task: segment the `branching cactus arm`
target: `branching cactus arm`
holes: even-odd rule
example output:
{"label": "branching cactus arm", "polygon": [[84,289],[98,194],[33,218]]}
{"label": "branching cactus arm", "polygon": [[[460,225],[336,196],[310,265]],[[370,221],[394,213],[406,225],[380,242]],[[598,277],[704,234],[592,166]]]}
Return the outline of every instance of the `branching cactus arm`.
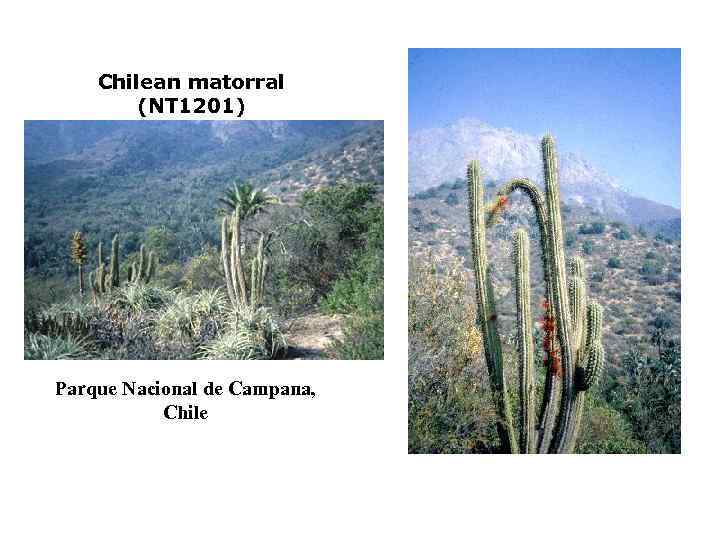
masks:
{"label": "branching cactus arm", "polygon": [[602,324],[602,311],[599,305],[587,302],[587,287],[584,266],[580,258],[571,258],[569,280],[566,272],[557,160],[554,139],[546,135],[541,144],[545,181],[545,196],[527,179],[514,179],[500,189],[498,201],[488,214],[487,226],[495,222],[509,195],[517,189],[528,195],[534,207],[538,223],[546,292],[543,345],[548,366],[540,414],[540,425],[536,435],[533,425],[535,421],[532,358],[532,331],[527,233],[520,231],[515,234],[514,255],[520,371],[520,448],[515,441],[507,398],[502,354],[496,322],[492,286],[488,277],[483,194],[478,162],[471,162],[468,169],[469,211],[477,305],[477,328],[482,333],[486,359],[499,419],[498,431],[506,451],[553,453],[572,452],[577,439],[586,390],[598,381],[604,361],[604,355],[601,342]]}

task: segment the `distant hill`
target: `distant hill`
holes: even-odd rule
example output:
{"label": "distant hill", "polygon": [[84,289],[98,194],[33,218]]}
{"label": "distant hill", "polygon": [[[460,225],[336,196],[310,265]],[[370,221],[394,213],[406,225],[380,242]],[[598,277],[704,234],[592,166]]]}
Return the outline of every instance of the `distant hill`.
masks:
{"label": "distant hill", "polygon": [[179,261],[190,256],[205,243],[215,244],[218,240],[217,200],[233,180],[253,182],[256,186],[267,187],[289,203],[303,190],[339,182],[369,182],[383,186],[383,122],[354,121],[26,121],[25,128],[25,271],[68,274],[73,271],[67,256],[68,242],[73,230],[82,230],[91,240],[91,247],[101,238],[107,243],[115,232],[122,232],[125,247],[131,251],[137,248],[148,228],[155,227],[172,234]]}
{"label": "distant hill", "polygon": [[[409,186],[411,195],[463,176],[468,160],[478,159],[489,180],[503,182],[513,177],[525,177],[542,182],[539,143],[540,138],[518,133],[506,128],[499,129],[477,120],[465,119],[445,127],[421,130],[411,135],[409,141]],[[569,204],[597,211],[606,219],[616,219],[635,225],[645,224],[654,229],[665,227],[666,222],[679,219],[681,211],[672,207],[630,194],[621,185],[619,181],[578,155],[569,153],[559,155],[560,173],[563,181],[561,185],[563,200]]]}

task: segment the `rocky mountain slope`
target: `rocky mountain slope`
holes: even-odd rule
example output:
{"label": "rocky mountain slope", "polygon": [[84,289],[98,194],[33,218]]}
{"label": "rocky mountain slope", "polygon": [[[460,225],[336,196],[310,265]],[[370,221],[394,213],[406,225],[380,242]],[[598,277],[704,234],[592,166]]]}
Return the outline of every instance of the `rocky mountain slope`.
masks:
{"label": "rocky mountain slope", "polygon": [[91,238],[107,238],[120,231],[129,250],[137,249],[149,231],[171,240],[180,261],[207,243],[216,244],[218,199],[233,181],[250,181],[257,186],[267,187],[285,201],[292,202],[302,190],[340,182],[369,182],[383,186],[383,122],[355,121],[290,121],[276,122],[234,121],[224,122],[168,121],[156,122],[134,121],[27,121],[25,127],[25,269],[31,271],[42,268],[48,274],[68,274],[73,271],[67,256],[67,243],[74,230],[81,230]]}
{"label": "rocky mountain slope", "polygon": [[[621,357],[633,344],[648,346],[652,322],[659,314],[667,317],[671,324],[668,336],[679,337],[681,289],[680,275],[681,253],[679,241],[653,234],[618,221],[609,221],[600,211],[584,206],[563,204],[563,216],[568,256],[577,254],[584,258],[590,287],[589,293],[605,307],[605,345],[610,363],[618,364]],[[409,254],[420,261],[433,258],[448,266],[458,258],[469,276],[471,269],[466,183],[462,179],[417,194],[409,200]],[[531,208],[522,195],[515,194],[510,197],[503,219],[489,230],[488,237],[491,274],[495,288],[501,332],[511,332],[514,327],[515,311],[511,261],[512,233],[519,226],[527,229],[531,238],[531,264],[534,301],[533,308],[538,322],[541,316],[542,277],[537,230]],[[490,182],[485,200],[492,201],[498,186]],[[561,179],[561,192],[564,198],[565,183]],[[474,292],[467,290],[468,299]]]}
{"label": "rocky mountain slope", "polygon": [[[541,181],[541,158],[538,150],[540,138],[518,133],[506,128],[496,128],[477,120],[465,119],[445,127],[421,130],[411,135],[409,141],[409,185],[411,195],[463,176],[468,160],[478,159],[489,180],[504,181],[513,177],[527,177],[535,181]],[[569,153],[559,155],[560,173],[563,180],[563,195],[566,203],[595,210],[608,219],[618,219],[631,224],[651,224],[654,228],[664,226],[666,222],[678,219],[681,215],[678,209],[633,195],[624,190],[619,181],[578,155]]]}

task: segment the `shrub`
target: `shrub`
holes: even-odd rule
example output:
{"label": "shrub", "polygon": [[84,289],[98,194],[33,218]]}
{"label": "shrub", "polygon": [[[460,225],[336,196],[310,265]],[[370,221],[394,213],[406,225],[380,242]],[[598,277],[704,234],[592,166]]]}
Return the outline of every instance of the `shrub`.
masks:
{"label": "shrub", "polygon": [[341,340],[334,339],[329,349],[330,357],[341,359],[384,359],[384,317],[383,312],[349,318],[348,322],[343,327],[343,335]]}
{"label": "shrub", "polygon": [[582,250],[585,255],[591,255],[593,251],[593,243],[587,240],[582,243]]}
{"label": "shrub", "polygon": [[576,234],[572,232],[568,232],[565,237],[565,243],[566,247],[570,248],[574,246],[577,240],[577,234]]}
{"label": "shrub", "polygon": [[645,261],[638,272],[642,275],[657,275],[660,271],[660,266],[657,262]]}
{"label": "shrub", "polygon": [[459,199],[456,193],[454,192],[450,192],[445,199],[445,203],[449,205],[450,206],[455,206],[459,204]]}
{"label": "shrub", "polygon": [[495,414],[491,396],[488,390],[487,372],[482,359],[482,341],[474,326],[474,308],[466,300],[467,281],[459,258],[451,258],[443,268],[435,261],[422,262],[411,259],[408,314],[409,340],[408,406],[409,410],[408,441],[410,453],[450,453],[487,452],[497,442],[494,424]]}
{"label": "shrub", "polygon": [[621,268],[621,262],[619,258],[617,257],[610,257],[608,260],[607,264],[608,268],[615,268],[613,269]]}
{"label": "shrub", "polygon": [[605,232],[605,224],[601,222],[594,222],[591,224],[585,224],[580,226],[578,232],[581,234],[601,234]]}
{"label": "shrub", "polygon": [[659,357],[652,357],[644,354],[635,349],[630,350],[623,359],[622,368],[626,377],[617,380],[607,391],[611,405],[628,415],[633,430],[652,452],[667,453],[679,453],[681,449],[680,413],[681,381],[680,348],[673,343],[664,348]]}
{"label": "shrub", "polygon": [[613,234],[614,238],[618,239],[619,240],[627,240],[631,238],[631,236],[629,232],[625,229],[621,229]]}
{"label": "shrub", "polygon": [[320,304],[326,313],[341,313],[350,315],[343,329],[343,340],[333,342],[330,352],[333,356],[350,359],[380,359],[384,357],[384,332],[383,328],[384,294],[384,236],[382,216],[378,215],[376,221],[370,226],[364,239],[365,243],[363,251],[352,259],[349,272],[335,282],[333,288]]}
{"label": "shrub", "polygon": [[592,454],[636,454],[648,452],[647,446],[637,439],[633,433],[630,422],[619,412],[606,405],[599,402],[591,393],[586,401],[586,409],[583,416],[577,448],[577,453]]}

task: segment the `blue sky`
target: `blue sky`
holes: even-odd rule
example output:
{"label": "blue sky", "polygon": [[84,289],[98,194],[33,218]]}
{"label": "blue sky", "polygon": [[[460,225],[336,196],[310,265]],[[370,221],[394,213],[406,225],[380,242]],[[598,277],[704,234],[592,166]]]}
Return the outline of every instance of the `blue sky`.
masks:
{"label": "blue sky", "polygon": [[680,49],[411,49],[409,53],[409,132],[431,127],[441,127],[464,117],[477,118],[496,127],[508,127],[519,132],[537,135],[550,131],[555,135],[561,152],[576,152],[619,179],[633,193],[677,207],[680,203],[681,86]]}

